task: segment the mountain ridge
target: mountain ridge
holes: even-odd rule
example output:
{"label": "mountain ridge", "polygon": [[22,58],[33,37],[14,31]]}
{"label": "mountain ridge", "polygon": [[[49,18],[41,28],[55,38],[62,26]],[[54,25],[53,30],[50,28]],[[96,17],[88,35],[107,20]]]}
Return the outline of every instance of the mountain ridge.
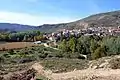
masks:
{"label": "mountain ridge", "polygon": [[[63,29],[81,29],[89,27],[116,27],[120,26],[120,22],[119,24],[120,20],[120,10],[116,11],[115,11],[100,13],[96,14],[88,16],[88,17],[78,20],[73,22],[60,24],[48,25],[44,26],[46,25],[42,25],[42,27],[46,28],[46,26],[48,30],[51,30],[53,27],[54,30]],[[40,25],[39,27],[41,27]]]}
{"label": "mountain ridge", "polygon": [[114,11],[103,13],[95,14],[79,20],[72,22],[67,23],[53,24],[44,24],[39,26],[35,26],[25,25],[20,24],[4,23],[0,23],[0,29],[5,29],[17,31],[21,31],[32,30],[40,30],[42,32],[52,32],[56,31],[60,29],[81,29],[89,27],[116,27],[120,26],[120,10],[116,11]]}

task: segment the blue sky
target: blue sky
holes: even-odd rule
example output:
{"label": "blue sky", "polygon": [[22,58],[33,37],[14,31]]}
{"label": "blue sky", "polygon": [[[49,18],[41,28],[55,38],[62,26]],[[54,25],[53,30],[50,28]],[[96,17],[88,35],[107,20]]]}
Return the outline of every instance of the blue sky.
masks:
{"label": "blue sky", "polygon": [[85,17],[90,15],[93,14],[104,12],[112,11],[116,10],[120,10],[120,0],[0,0],[0,22],[18,23],[21,24],[34,25],[49,24],[64,23],[73,21],[78,20]]}

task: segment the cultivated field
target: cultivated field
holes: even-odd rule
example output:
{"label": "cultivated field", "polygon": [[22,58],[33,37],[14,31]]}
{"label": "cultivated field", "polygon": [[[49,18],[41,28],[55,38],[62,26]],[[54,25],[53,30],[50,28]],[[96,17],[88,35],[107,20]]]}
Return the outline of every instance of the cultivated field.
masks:
{"label": "cultivated field", "polygon": [[36,46],[38,45],[36,45],[31,42],[11,42],[9,43],[0,44],[0,51],[4,50],[13,49],[18,49],[27,47]]}

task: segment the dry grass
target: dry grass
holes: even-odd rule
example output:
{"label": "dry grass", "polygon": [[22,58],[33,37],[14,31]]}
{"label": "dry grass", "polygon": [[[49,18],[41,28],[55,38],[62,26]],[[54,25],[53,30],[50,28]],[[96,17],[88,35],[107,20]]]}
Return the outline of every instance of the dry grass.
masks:
{"label": "dry grass", "polygon": [[11,43],[0,44],[0,51],[12,49],[19,49],[27,47],[36,46],[38,45],[36,45],[31,42],[9,42]]}

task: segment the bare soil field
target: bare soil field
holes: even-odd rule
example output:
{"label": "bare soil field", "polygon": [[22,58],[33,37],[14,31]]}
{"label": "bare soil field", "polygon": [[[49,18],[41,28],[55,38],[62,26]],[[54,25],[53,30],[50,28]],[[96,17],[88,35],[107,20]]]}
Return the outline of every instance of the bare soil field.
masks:
{"label": "bare soil field", "polygon": [[27,47],[36,46],[38,45],[31,43],[33,42],[12,42],[8,43],[0,44],[0,51],[12,49],[17,49],[23,48]]}

